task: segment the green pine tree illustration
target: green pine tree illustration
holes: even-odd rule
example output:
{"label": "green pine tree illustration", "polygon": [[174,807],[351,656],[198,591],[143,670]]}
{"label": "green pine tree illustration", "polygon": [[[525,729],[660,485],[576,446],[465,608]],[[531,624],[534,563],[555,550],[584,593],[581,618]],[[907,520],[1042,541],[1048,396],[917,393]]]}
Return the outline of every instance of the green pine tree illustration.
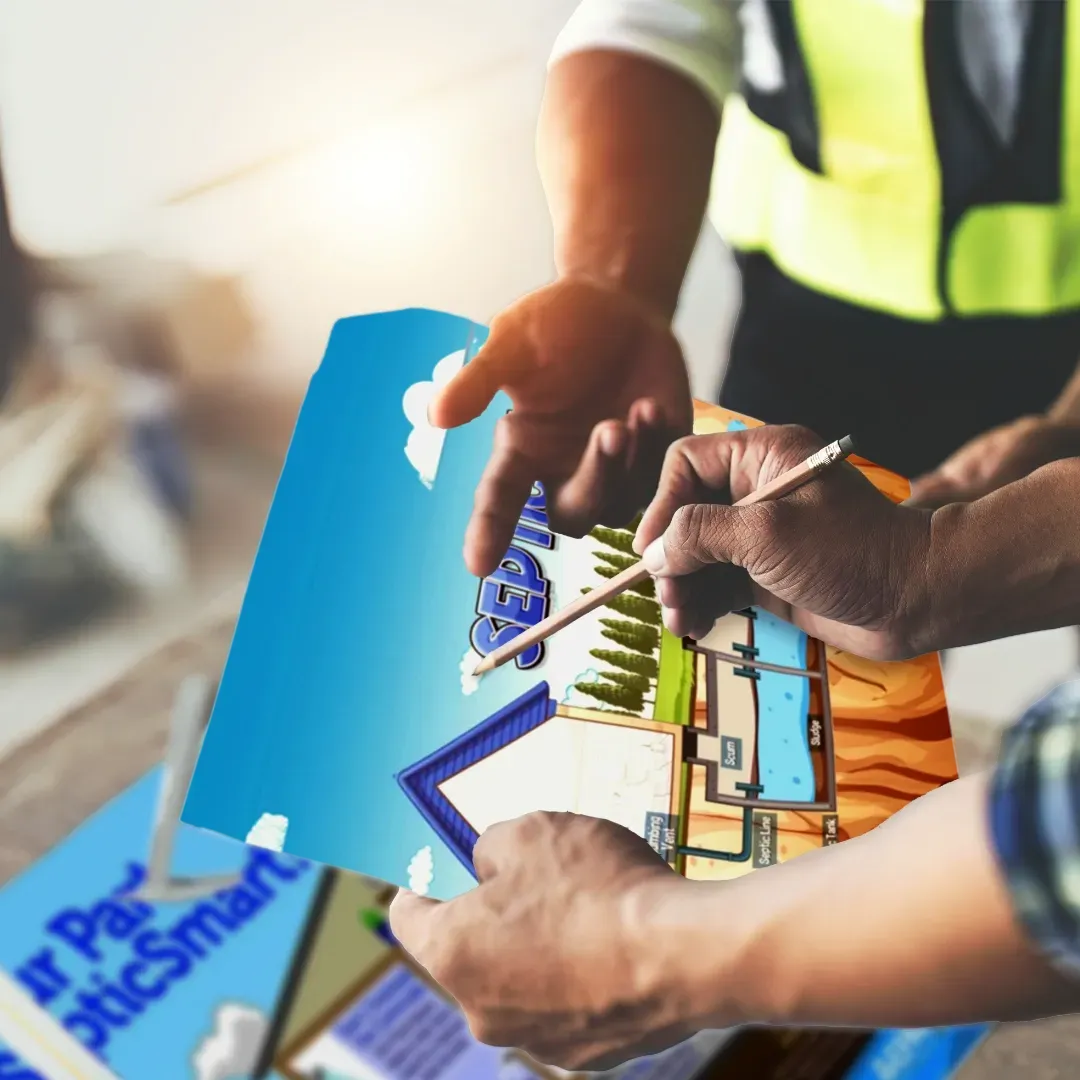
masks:
{"label": "green pine tree illustration", "polygon": [[612,598],[605,606],[626,617],[657,628],[662,627],[662,619],[660,607],[656,602],[633,593],[628,592]]}
{"label": "green pine tree illustration", "polygon": [[642,653],[651,655],[659,646],[659,633],[652,627],[645,625],[641,622],[629,619],[620,619],[600,618],[599,623],[607,630],[620,634],[621,638],[611,636],[610,639]]}
{"label": "green pine tree illustration", "polygon": [[635,673],[623,671],[606,671],[602,673],[602,678],[612,683],[626,687],[644,695],[648,693],[651,688],[651,682],[646,676]]}
{"label": "green pine tree illustration", "polygon": [[640,640],[634,635],[626,632],[605,627],[601,631],[601,635],[608,640],[625,649],[635,651],[644,655],[651,655],[651,650],[647,648],[639,648]]}
{"label": "green pine tree illustration", "polygon": [[635,565],[639,561],[636,557],[614,552],[602,551],[594,551],[593,555],[604,563],[621,571]]}
{"label": "green pine tree illustration", "polygon": [[634,533],[626,530],[616,530],[602,526],[598,526],[591,531],[590,536],[602,543],[631,557],[636,558],[633,546]]}
{"label": "green pine tree illustration", "polygon": [[[628,591],[633,592],[645,598],[652,599],[655,597],[655,587],[653,579],[649,578],[632,586]],[[599,575],[609,579],[614,577],[621,571],[613,566],[602,565],[594,568]]]}
{"label": "green pine tree illustration", "polygon": [[591,649],[590,655],[606,664],[623,670],[642,675],[648,678],[656,678],[658,674],[658,664],[654,659],[634,652],[602,649]]}
{"label": "green pine tree illustration", "polygon": [[600,683],[575,683],[575,689],[584,694],[629,713],[641,713],[645,707],[642,694],[624,686]]}

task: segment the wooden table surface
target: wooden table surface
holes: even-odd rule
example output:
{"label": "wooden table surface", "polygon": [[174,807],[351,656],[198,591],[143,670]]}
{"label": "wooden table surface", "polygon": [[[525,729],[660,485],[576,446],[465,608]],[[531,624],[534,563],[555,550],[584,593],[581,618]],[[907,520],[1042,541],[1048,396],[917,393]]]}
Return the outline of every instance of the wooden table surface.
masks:
{"label": "wooden table surface", "polygon": [[[190,673],[216,674],[223,665],[233,630],[233,618],[228,618],[190,637],[173,643],[133,669],[112,687],[0,762],[0,883],[8,880],[51,848],[109,799],[123,790],[159,761],[164,750],[173,696],[182,678]],[[976,1052],[959,1074],[959,1080],[1073,1080],[1080,1075],[1080,1016],[1001,1028]]]}

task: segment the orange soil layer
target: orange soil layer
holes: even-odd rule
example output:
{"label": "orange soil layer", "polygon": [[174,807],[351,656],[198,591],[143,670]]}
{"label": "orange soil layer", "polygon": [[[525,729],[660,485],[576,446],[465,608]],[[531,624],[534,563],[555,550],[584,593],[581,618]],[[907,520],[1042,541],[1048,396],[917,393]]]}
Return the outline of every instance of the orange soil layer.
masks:
{"label": "orange soil layer", "polygon": [[[826,651],[835,743],[839,840],[868,831],[921,795],[956,778],[957,772],[939,662],[935,655],[897,663],[881,663],[862,659],[828,647]],[[733,808],[706,804],[704,797],[705,769],[691,766],[687,844],[735,852],[742,842],[742,814]],[[782,862],[821,845],[821,814],[789,811],[778,813],[778,854]],[[697,879],[730,879],[750,871],[752,864],[692,858],[686,859],[686,876]],[[896,502],[908,497],[908,482],[859,458],[852,461],[886,495]],[[723,431],[734,414],[698,403],[695,410],[695,430],[702,434]],[[692,724],[705,726],[704,679],[699,677]],[[759,422],[739,416],[750,427]],[[811,656],[821,645],[812,642]]]}

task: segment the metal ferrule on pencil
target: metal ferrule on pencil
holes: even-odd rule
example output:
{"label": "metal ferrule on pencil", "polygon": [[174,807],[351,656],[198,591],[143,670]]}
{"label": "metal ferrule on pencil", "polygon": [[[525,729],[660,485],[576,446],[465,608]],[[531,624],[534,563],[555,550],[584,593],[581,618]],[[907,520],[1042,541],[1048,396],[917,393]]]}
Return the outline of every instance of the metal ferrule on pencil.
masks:
{"label": "metal ferrule on pencil", "polygon": [[826,468],[839,459],[848,457],[853,452],[853,441],[849,435],[828,445],[807,459],[807,465],[811,471],[816,473]]}

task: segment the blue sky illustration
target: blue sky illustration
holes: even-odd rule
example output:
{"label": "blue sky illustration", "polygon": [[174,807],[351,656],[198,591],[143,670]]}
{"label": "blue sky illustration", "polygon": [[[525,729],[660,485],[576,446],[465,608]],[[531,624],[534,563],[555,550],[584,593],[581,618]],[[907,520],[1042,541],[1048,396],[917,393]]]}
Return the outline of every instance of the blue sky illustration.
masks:
{"label": "blue sky illustration", "polygon": [[472,879],[407,800],[394,777],[523,693],[542,678],[510,665],[483,679],[473,694],[462,694],[461,663],[468,648],[479,583],[465,568],[461,549],[474,491],[490,451],[495,421],[510,405],[500,397],[479,420],[447,435],[432,488],[426,487],[403,451],[412,429],[402,407],[403,393],[414,383],[431,379],[437,361],[461,349],[475,354],[487,331],[465,319],[422,309],[345,319],[335,326],[323,363],[311,382],[261,544],[183,820],[241,840],[263,812],[289,818],[285,851],[405,885],[407,864],[423,846],[434,849],[431,895],[448,898],[472,886]]}

